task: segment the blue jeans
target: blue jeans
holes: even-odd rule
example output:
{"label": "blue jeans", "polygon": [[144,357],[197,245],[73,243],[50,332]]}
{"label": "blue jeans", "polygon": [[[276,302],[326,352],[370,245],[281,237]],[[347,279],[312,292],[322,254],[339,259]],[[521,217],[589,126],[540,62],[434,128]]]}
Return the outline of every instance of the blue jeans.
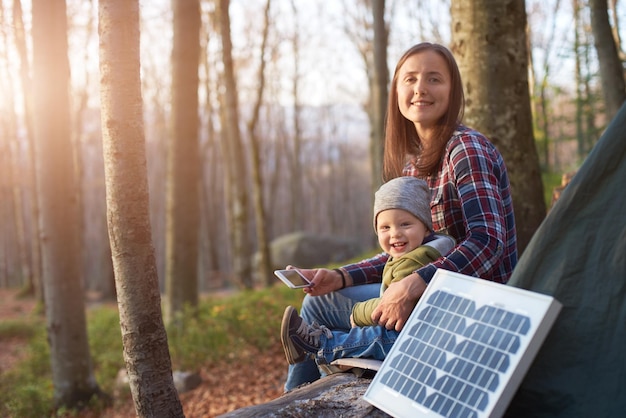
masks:
{"label": "blue jeans", "polygon": [[[350,317],[354,303],[380,296],[380,284],[371,284],[351,287],[321,296],[305,296],[300,314],[303,319],[309,324],[316,322],[329,328],[333,333],[333,338],[329,339],[322,335],[320,339],[321,347],[316,357],[318,363],[328,363],[339,358],[350,357],[359,357],[383,360],[395,341],[399,333],[395,331],[390,331],[381,326],[359,327],[351,328],[350,323]],[[304,362],[289,366],[285,390],[289,391],[302,384],[313,382],[321,377],[316,361],[308,357]]]}

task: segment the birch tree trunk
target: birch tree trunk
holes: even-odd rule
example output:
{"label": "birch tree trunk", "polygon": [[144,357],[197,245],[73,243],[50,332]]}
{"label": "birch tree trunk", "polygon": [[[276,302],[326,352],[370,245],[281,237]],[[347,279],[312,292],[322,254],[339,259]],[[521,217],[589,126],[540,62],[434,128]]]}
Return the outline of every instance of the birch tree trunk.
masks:
{"label": "birch tree trunk", "polygon": [[34,131],[36,142],[37,188],[41,206],[40,226],[42,243],[44,292],[54,391],[55,406],[77,407],[88,402],[93,395],[102,395],[93,374],[87,336],[81,258],[81,243],[79,226],[82,218],[79,207],[70,131],[69,102],[69,66],[68,55],[66,5],[64,0],[35,0],[32,4],[33,28],[33,90],[37,93],[34,98]]}
{"label": "birch tree trunk", "polygon": [[172,126],[169,138],[168,157],[166,213],[166,310],[166,322],[171,322],[177,313],[181,312],[186,304],[195,307],[198,302],[198,257],[200,214],[200,174],[198,98],[199,79],[198,74],[200,58],[200,29],[201,25],[199,0],[172,0],[174,33],[173,49],[171,58],[172,72]]}
{"label": "birch tree trunk", "polygon": [[522,253],[530,239],[545,216],[546,212],[540,168],[534,140],[528,82],[528,64],[525,5],[523,0],[453,0],[451,7],[452,39],[452,51],[457,59],[463,80],[466,101],[465,118],[467,124],[489,137],[503,155],[510,179],[516,219],[518,252]]}
{"label": "birch tree trunk", "polygon": [[139,0],[99,0],[100,84],[106,190],[107,216],[116,283],[124,357],[136,413],[140,417],[183,417],[183,409],[173,382],[166,334],[162,319],[157,271],[149,217],[149,201],[140,75],[139,20]]}

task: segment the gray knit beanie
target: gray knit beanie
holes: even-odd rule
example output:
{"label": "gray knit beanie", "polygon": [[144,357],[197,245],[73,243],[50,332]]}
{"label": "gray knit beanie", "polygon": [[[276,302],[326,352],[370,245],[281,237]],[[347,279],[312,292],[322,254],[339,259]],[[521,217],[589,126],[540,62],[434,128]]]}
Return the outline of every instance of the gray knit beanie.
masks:
{"label": "gray knit beanie", "polygon": [[377,231],[377,217],[380,212],[390,209],[402,209],[407,211],[415,216],[426,225],[429,231],[433,229],[432,225],[430,205],[430,189],[425,181],[412,176],[402,176],[393,179],[383,184],[375,194],[374,212],[373,223],[375,231]]}

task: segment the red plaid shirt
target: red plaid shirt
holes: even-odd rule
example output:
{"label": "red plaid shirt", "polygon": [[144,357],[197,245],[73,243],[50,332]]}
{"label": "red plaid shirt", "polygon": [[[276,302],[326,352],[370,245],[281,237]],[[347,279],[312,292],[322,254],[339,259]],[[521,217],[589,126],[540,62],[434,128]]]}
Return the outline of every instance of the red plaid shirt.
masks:
{"label": "red plaid shirt", "polygon": [[[415,271],[427,282],[431,281],[437,267],[506,284],[517,262],[516,234],[513,208],[508,175],[502,156],[491,142],[480,133],[461,125],[448,142],[440,170],[437,174],[427,178],[431,192],[431,213],[434,231],[452,235],[457,241],[457,246],[448,254],[434,262]],[[380,282],[383,268],[388,256],[385,252],[374,257],[345,267],[351,276],[355,285]],[[417,170],[412,164],[408,164],[403,174],[418,176]]]}

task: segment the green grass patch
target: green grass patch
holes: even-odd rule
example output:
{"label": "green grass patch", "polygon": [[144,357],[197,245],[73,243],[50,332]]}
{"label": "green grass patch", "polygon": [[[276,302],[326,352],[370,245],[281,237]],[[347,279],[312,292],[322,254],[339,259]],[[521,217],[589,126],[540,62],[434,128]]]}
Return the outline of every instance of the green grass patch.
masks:
{"label": "green grass patch", "polygon": [[[263,352],[280,343],[279,328],[285,306],[289,304],[299,308],[304,295],[302,291],[288,288],[278,283],[272,287],[253,291],[238,292],[226,297],[210,297],[202,299],[196,310],[187,309],[181,316],[181,326],[167,328],[173,370],[195,371],[203,365],[229,358],[237,358],[239,352],[253,346]],[[10,370],[0,373],[0,416],[15,417],[31,417],[72,416],[75,412],[63,410],[53,413],[53,390],[50,363],[50,357],[44,318],[37,316],[27,320],[6,321],[0,324],[0,339],[19,338],[25,341],[22,359]],[[103,306],[89,310],[87,317],[88,335],[95,377],[101,389],[112,396],[115,391],[115,379],[119,370],[124,367],[123,352],[118,312],[115,306]]]}
{"label": "green grass patch", "polygon": [[7,320],[0,323],[0,340],[16,338],[21,339],[30,339],[38,332],[36,324],[30,321],[16,320]]}
{"label": "green grass patch", "polygon": [[195,370],[199,365],[213,362],[236,355],[237,350],[242,350],[252,346],[264,351],[279,343],[279,328],[285,306],[289,304],[299,307],[304,295],[302,291],[291,289],[279,284],[272,287],[259,290],[240,292],[228,297],[210,297],[201,302],[196,311],[185,310],[178,322],[183,325],[168,327],[168,341],[174,369]]}
{"label": "green grass patch", "polygon": [[87,326],[90,350],[94,372],[97,381],[103,391],[110,394],[113,393],[115,380],[118,371],[124,367],[123,352],[119,319],[117,308],[101,306],[100,307],[90,310],[87,317]]}
{"label": "green grass patch", "polygon": [[23,417],[41,417],[50,416],[52,408],[52,386],[49,359],[49,352],[43,320],[8,321],[0,324],[0,339],[18,338],[26,340],[27,344],[22,351],[23,359],[13,368],[0,374],[0,416]]}

